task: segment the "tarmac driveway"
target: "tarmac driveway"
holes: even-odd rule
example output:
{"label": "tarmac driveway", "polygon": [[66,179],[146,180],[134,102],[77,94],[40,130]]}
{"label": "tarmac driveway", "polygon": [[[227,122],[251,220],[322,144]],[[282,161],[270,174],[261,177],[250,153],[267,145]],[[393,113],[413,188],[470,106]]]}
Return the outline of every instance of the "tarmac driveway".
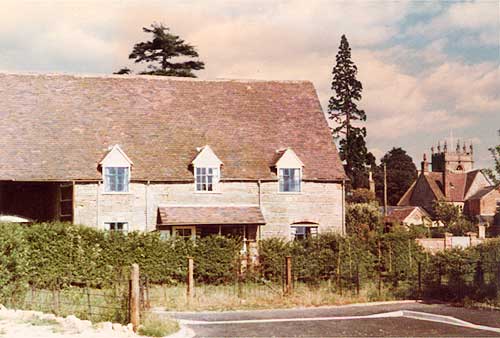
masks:
{"label": "tarmac driveway", "polygon": [[496,311],[468,309],[441,304],[429,304],[413,302],[390,303],[311,308],[276,310],[186,313],[186,312],[160,312],[180,320],[185,325],[192,330],[196,337],[397,337],[500,337],[500,312]]}

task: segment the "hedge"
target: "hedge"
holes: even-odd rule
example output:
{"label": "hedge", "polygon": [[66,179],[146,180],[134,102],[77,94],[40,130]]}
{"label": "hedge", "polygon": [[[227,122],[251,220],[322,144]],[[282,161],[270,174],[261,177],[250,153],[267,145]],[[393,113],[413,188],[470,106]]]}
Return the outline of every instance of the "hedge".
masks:
{"label": "hedge", "polygon": [[[62,223],[42,223],[32,225],[0,224],[0,297],[16,294],[22,288],[30,284],[38,288],[59,289],[72,284],[101,288],[108,287],[120,280],[127,279],[130,265],[137,262],[140,266],[142,275],[148,277],[151,283],[172,284],[185,282],[188,255],[195,259],[195,278],[197,282],[214,284],[233,283],[239,267],[241,243],[239,239],[216,236],[205,237],[194,241],[175,238],[161,239],[158,232],[134,232],[127,234],[107,232],[88,227]],[[247,277],[277,282],[283,278],[285,256],[292,256],[294,280],[312,285],[327,281],[335,287],[354,288],[357,284],[372,283],[382,279],[385,285],[401,297],[415,297],[418,280],[418,266],[421,265],[424,293],[430,296],[459,300],[469,296],[475,299],[489,299],[496,296],[500,287],[500,240],[493,240],[477,247],[464,250],[454,250],[432,255],[425,254],[416,242],[414,233],[395,228],[391,233],[378,233],[365,237],[326,234],[300,241],[288,241],[278,238],[272,238],[259,241],[259,267],[247,273]]]}
{"label": "hedge", "polygon": [[0,287],[7,292],[4,286],[22,285],[27,282],[41,288],[59,288],[72,284],[80,284],[93,287],[103,287],[127,278],[130,265],[137,262],[140,266],[142,275],[147,276],[152,283],[177,283],[185,280],[187,264],[186,257],[191,256],[195,259],[195,275],[198,282],[221,283],[233,280],[234,274],[229,267],[233,266],[241,248],[239,240],[217,236],[203,238],[194,242],[181,239],[162,240],[157,232],[134,232],[127,234],[105,232],[88,227],[62,223],[41,223],[28,226],[7,223],[0,225]]}

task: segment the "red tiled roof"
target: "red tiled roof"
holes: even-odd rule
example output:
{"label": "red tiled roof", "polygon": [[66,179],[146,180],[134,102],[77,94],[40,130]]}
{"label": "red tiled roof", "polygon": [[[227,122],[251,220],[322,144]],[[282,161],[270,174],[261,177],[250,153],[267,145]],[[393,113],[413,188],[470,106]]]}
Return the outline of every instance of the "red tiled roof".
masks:
{"label": "red tiled roof", "polygon": [[468,198],[468,200],[479,200],[491,192],[496,189],[500,191],[500,189],[496,188],[494,187],[496,186],[488,186],[490,187],[485,187],[476,192],[475,194]]}
{"label": "red tiled roof", "polygon": [[413,212],[413,210],[418,207],[413,206],[410,206],[406,207],[388,207],[387,214],[388,217],[402,222]]}
{"label": "red tiled roof", "polygon": [[454,202],[463,202],[465,195],[465,189],[467,178],[467,173],[461,173],[447,172],[446,175],[445,183],[448,187],[448,192],[449,192],[446,196],[446,200]]}
{"label": "red tiled roof", "polygon": [[134,163],[131,174],[132,180],[146,180],[157,181],[194,180],[189,166],[196,153],[196,148],[209,145],[224,164],[222,168],[222,179],[277,179],[272,169],[277,150],[291,147],[304,164],[303,179],[338,181],[346,177],[313,84],[305,81],[278,82],[272,81],[218,80],[211,81],[147,76],[93,76],[0,74],[1,103],[0,108],[0,180],[97,180],[101,178],[98,165],[110,146],[118,144]]}
{"label": "red tiled roof", "polygon": [[438,172],[425,172],[424,176],[437,200],[438,199],[445,199],[444,193],[442,189],[443,185],[442,184],[442,173]]}
{"label": "red tiled roof", "polygon": [[259,207],[205,207],[201,206],[191,207],[176,207],[166,206],[158,208],[160,218],[158,223],[161,225],[207,225],[212,224],[216,225],[233,224],[265,224],[264,218]]}
{"label": "red tiled roof", "polygon": [[387,213],[387,217],[384,219],[387,221],[393,221],[404,222],[409,215],[416,209],[420,209],[423,214],[428,217],[430,217],[427,212],[423,209],[417,206],[388,206]]}
{"label": "red tiled roof", "polygon": [[467,172],[466,175],[465,194],[468,192],[474,180],[481,171],[482,170],[472,170],[474,171]]}

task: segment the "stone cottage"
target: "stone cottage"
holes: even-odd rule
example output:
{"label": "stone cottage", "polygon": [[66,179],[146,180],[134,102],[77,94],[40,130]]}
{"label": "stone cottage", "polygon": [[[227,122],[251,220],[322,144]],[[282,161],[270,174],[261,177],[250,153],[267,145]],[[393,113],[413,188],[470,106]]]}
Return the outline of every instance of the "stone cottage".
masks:
{"label": "stone cottage", "polygon": [[324,232],[344,233],[344,184],[346,177],[315,90],[310,82],[294,81],[205,80],[142,76],[97,76],[0,74],[1,107],[0,116],[0,214],[18,215],[38,221],[61,220],[114,231],[159,231],[163,234],[188,237],[222,234],[240,235],[250,241],[265,237],[301,238]]}
{"label": "stone cottage", "polygon": [[432,153],[431,172],[425,153],[421,165],[421,170],[418,177],[399,201],[398,206],[420,206],[432,214],[432,206],[434,201],[444,201],[457,206],[467,215],[475,219],[480,223],[486,222],[492,225],[496,211],[500,206],[500,191],[494,187],[484,173],[479,169],[474,169],[473,150],[472,145],[468,146],[457,144],[454,150],[448,148],[445,142],[443,148],[439,143],[436,150],[431,148]]}

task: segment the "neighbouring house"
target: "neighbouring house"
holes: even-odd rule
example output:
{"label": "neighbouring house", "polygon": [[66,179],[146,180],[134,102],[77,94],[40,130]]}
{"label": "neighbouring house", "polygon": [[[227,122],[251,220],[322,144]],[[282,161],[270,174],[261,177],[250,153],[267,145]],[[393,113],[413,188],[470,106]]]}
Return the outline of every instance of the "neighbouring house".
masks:
{"label": "neighbouring house", "polygon": [[[433,222],[430,215],[423,208],[416,206],[387,206],[387,216],[384,217],[385,222],[402,224],[407,226],[416,225],[433,226]],[[380,211],[383,212],[383,206]]]}
{"label": "neighbouring house", "polygon": [[446,142],[443,148],[438,144],[436,153],[431,147],[432,155],[432,171],[429,171],[429,165],[425,153],[421,165],[421,170],[418,177],[398,202],[398,206],[420,206],[432,215],[432,206],[435,201],[444,201],[457,206],[467,215],[474,218],[479,222],[483,220],[492,220],[497,209],[500,205],[500,191],[494,187],[487,177],[481,170],[473,168],[473,148],[471,144],[468,148],[463,144],[462,148],[458,142],[455,151],[448,150]]}
{"label": "neighbouring house", "polygon": [[0,110],[0,214],[12,214],[39,221],[61,220],[114,231],[159,231],[164,235],[190,237],[214,234],[235,234],[253,242],[262,237],[301,238],[323,232],[344,232],[344,184],[346,177],[314,87],[306,81],[206,80],[143,76],[97,76],[0,74],[0,88],[2,103]]}

